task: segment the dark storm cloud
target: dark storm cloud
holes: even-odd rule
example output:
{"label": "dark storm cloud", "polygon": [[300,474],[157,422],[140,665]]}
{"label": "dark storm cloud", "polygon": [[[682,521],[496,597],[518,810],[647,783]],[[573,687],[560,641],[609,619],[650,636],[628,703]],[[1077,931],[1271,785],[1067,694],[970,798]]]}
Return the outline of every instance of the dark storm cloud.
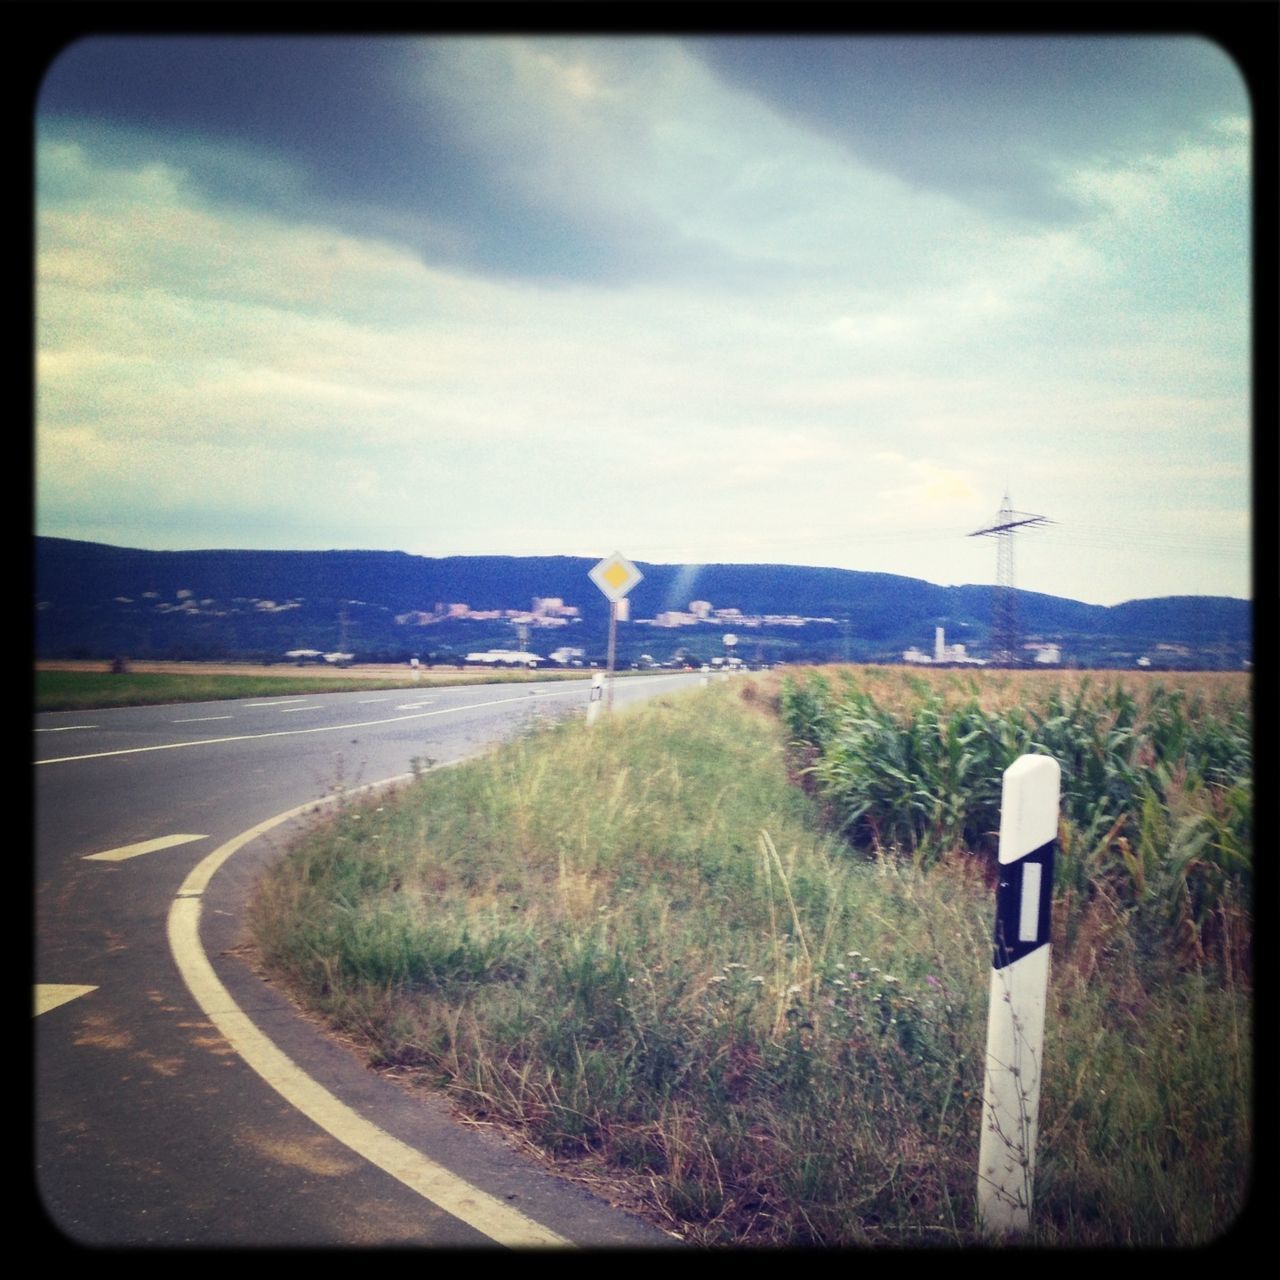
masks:
{"label": "dark storm cloud", "polygon": [[[655,274],[673,277],[713,270],[723,253],[636,211],[584,207],[514,177],[512,155],[478,154],[456,101],[433,93],[433,77],[445,78],[444,43],[399,38],[257,37],[120,37],[87,39],[67,49],[49,70],[38,101],[41,126],[48,134],[97,139],[100,156],[124,167],[159,161],[183,169],[207,197],[330,224],[355,234],[383,236],[412,248],[425,259],[497,275],[545,280],[631,281]],[[238,163],[247,151],[260,162]]]}
{"label": "dark storm cloud", "polygon": [[1248,114],[1246,89],[1233,63],[1217,46],[1197,38],[1141,39],[1071,36],[1056,38],[953,37],[761,38],[741,37],[690,40],[689,45],[727,83],[757,95],[779,111],[841,143],[853,155],[918,187],[943,191],[997,214],[1041,221],[1071,220],[1080,210],[1056,188],[1062,164],[1103,165],[1136,152],[1158,152],[1205,128],[1229,109]]}

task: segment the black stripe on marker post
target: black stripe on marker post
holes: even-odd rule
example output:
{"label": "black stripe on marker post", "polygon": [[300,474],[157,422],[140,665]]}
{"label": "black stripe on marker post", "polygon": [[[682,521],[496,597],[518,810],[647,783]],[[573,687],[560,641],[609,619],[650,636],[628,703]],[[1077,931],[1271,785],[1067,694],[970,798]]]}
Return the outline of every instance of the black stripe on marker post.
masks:
{"label": "black stripe on marker post", "polygon": [[1050,942],[1051,905],[1056,838],[1035,849],[1019,860],[999,866],[993,954],[993,969],[1002,969]]}

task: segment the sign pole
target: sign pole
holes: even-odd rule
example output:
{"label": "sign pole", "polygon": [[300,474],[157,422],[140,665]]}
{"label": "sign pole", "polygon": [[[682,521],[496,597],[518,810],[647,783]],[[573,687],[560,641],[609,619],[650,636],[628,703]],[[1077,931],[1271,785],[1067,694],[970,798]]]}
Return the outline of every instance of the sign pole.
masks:
{"label": "sign pole", "polygon": [[616,648],[616,631],[619,614],[619,603],[645,575],[618,551],[595,565],[588,575],[610,602],[607,668],[607,691],[606,707],[611,712],[613,705],[613,690]]}
{"label": "sign pole", "polygon": [[616,635],[618,604],[616,600],[610,600],[610,616],[607,661],[607,675],[606,679],[607,691],[606,709],[611,712],[613,708],[614,675],[616,648]]}
{"label": "sign pole", "polygon": [[999,872],[990,995],[978,1181],[978,1219],[983,1234],[999,1237],[1027,1230],[1030,1224],[1049,962],[1053,861],[1058,829],[1060,767],[1052,757],[1028,753],[1014,762],[1003,774],[998,863]]}

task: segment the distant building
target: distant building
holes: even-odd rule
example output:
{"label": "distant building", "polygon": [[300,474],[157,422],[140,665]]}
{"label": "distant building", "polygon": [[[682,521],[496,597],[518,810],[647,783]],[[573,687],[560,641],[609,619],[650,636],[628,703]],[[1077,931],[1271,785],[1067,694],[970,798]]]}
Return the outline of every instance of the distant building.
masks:
{"label": "distant building", "polygon": [[985,660],[968,656],[965,644],[946,645],[944,628],[936,627],[935,632],[934,653],[930,655],[913,646],[904,652],[902,656],[904,662],[915,664],[969,665],[987,665]]}
{"label": "distant building", "polygon": [[522,666],[532,668],[544,660],[538,655],[521,651],[505,650],[475,651],[466,655],[465,662],[472,664],[500,667]]}

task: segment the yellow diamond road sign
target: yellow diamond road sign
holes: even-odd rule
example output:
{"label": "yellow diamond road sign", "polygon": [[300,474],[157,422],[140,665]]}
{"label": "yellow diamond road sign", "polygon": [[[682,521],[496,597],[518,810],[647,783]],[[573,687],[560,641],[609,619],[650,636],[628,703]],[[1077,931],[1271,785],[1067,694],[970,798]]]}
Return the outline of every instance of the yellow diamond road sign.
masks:
{"label": "yellow diamond road sign", "polygon": [[643,574],[628,560],[620,553],[615,552],[612,556],[607,557],[599,562],[590,572],[589,576],[608,599],[615,602],[621,600],[643,579]]}

